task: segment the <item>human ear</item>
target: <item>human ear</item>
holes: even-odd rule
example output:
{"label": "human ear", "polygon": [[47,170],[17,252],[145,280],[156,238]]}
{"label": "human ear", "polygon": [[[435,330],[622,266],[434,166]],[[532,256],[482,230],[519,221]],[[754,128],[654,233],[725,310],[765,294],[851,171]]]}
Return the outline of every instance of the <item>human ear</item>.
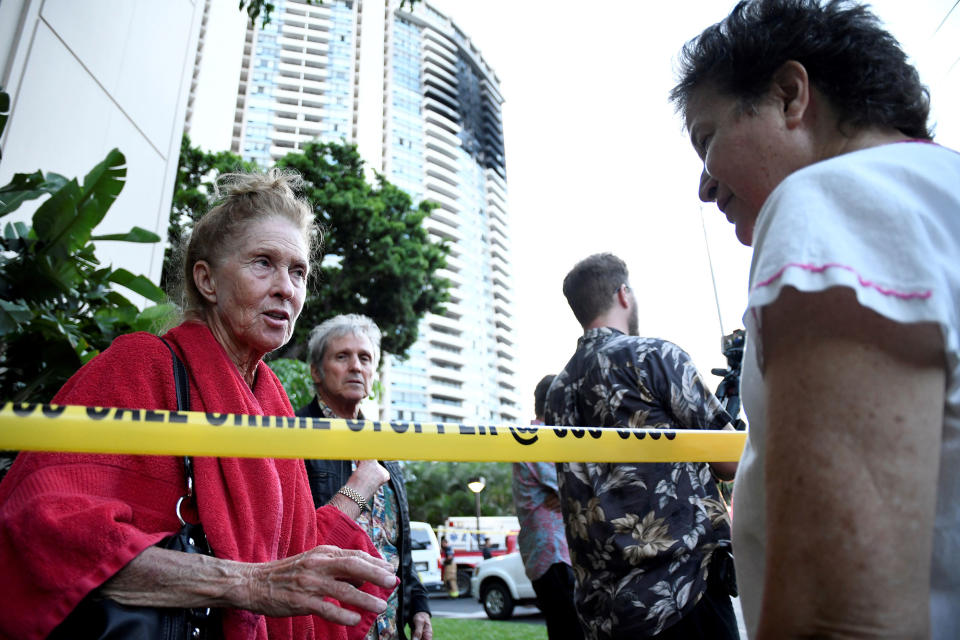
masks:
{"label": "human ear", "polygon": [[774,74],[772,90],[775,98],[781,103],[783,115],[788,128],[795,128],[801,124],[810,104],[810,84],[808,75],[804,66],[795,60],[791,60],[784,63]]}
{"label": "human ear", "polygon": [[319,371],[315,365],[311,364],[310,367],[310,371],[311,377],[315,385],[319,385],[322,380],[322,377]]}
{"label": "human ear", "polygon": [[193,271],[193,277],[195,285],[199,292],[207,302],[213,304],[217,302],[216,289],[216,285],[212,270],[208,262],[204,260],[199,260],[194,264]]}

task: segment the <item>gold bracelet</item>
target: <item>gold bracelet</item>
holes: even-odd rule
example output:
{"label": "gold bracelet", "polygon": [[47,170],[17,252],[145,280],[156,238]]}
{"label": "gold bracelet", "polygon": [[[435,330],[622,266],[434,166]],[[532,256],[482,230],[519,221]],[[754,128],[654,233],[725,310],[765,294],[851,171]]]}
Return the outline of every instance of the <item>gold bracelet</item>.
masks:
{"label": "gold bracelet", "polygon": [[347,486],[344,486],[339,489],[338,493],[345,496],[355,502],[359,508],[361,513],[369,509],[367,502],[363,497],[363,496],[353,489]]}

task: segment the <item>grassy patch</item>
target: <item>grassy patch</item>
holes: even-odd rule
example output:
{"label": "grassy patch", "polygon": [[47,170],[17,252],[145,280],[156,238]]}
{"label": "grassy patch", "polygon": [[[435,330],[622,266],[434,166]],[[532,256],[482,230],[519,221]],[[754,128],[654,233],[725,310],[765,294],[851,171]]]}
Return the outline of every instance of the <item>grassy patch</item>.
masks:
{"label": "grassy patch", "polygon": [[546,626],[514,622],[510,622],[486,620],[446,618],[432,618],[432,623],[435,639],[440,640],[547,640]]}

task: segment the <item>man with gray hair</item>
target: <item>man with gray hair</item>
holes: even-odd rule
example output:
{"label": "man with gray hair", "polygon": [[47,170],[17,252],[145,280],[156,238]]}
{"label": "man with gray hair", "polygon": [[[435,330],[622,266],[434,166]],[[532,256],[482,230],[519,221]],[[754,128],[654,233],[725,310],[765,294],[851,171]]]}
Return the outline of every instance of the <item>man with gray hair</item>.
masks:
{"label": "man with gray hair", "polygon": [[[379,616],[367,635],[368,640],[406,640],[404,626],[409,623],[413,640],[432,640],[432,628],[427,594],[414,569],[411,552],[410,520],[402,471],[396,462],[371,460],[309,460],[304,460],[315,505],[319,507],[328,504],[339,509],[365,529],[381,555],[396,568],[401,583],[388,600],[387,609]],[[308,356],[316,393],[312,402],[297,411],[298,416],[350,419],[364,419],[359,406],[369,394],[380,357],[381,331],[370,318],[355,313],[330,318],[312,330],[308,344]]]}

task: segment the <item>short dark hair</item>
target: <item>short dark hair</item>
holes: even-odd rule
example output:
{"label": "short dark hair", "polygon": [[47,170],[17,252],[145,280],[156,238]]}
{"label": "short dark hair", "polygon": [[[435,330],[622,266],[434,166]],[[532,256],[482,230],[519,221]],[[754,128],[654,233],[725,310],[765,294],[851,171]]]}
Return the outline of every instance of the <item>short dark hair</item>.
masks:
{"label": "short dark hair", "polygon": [[722,94],[737,98],[746,109],[754,108],[766,93],[778,69],[787,61],[795,60],[804,66],[813,85],[828,98],[838,113],[840,125],[892,127],[913,138],[933,139],[927,124],[929,113],[929,93],[895,38],[881,26],[879,19],[865,6],[845,0],[742,0],[728,16],[685,44],[680,54],[678,76],[680,80],[670,93],[670,99],[681,113],[685,115],[693,90],[710,83]]}
{"label": "short dark hair", "polygon": [[545,403],[547,392],[556,375],[548,375],[543,377],[535,387],[534,396],[534,402],[535,416],[539,419],[544,415]]}
{"label": "short dark hair", "polygon": [[628,270],[623,260],[610,253],[601,253],[592,255],[578,262],[566,276],[563,282],[563,292],[576,318],[581,325],[585,326],[609,309],[612,304],[612,296],[621,284],[626,284],[628,280]]}

